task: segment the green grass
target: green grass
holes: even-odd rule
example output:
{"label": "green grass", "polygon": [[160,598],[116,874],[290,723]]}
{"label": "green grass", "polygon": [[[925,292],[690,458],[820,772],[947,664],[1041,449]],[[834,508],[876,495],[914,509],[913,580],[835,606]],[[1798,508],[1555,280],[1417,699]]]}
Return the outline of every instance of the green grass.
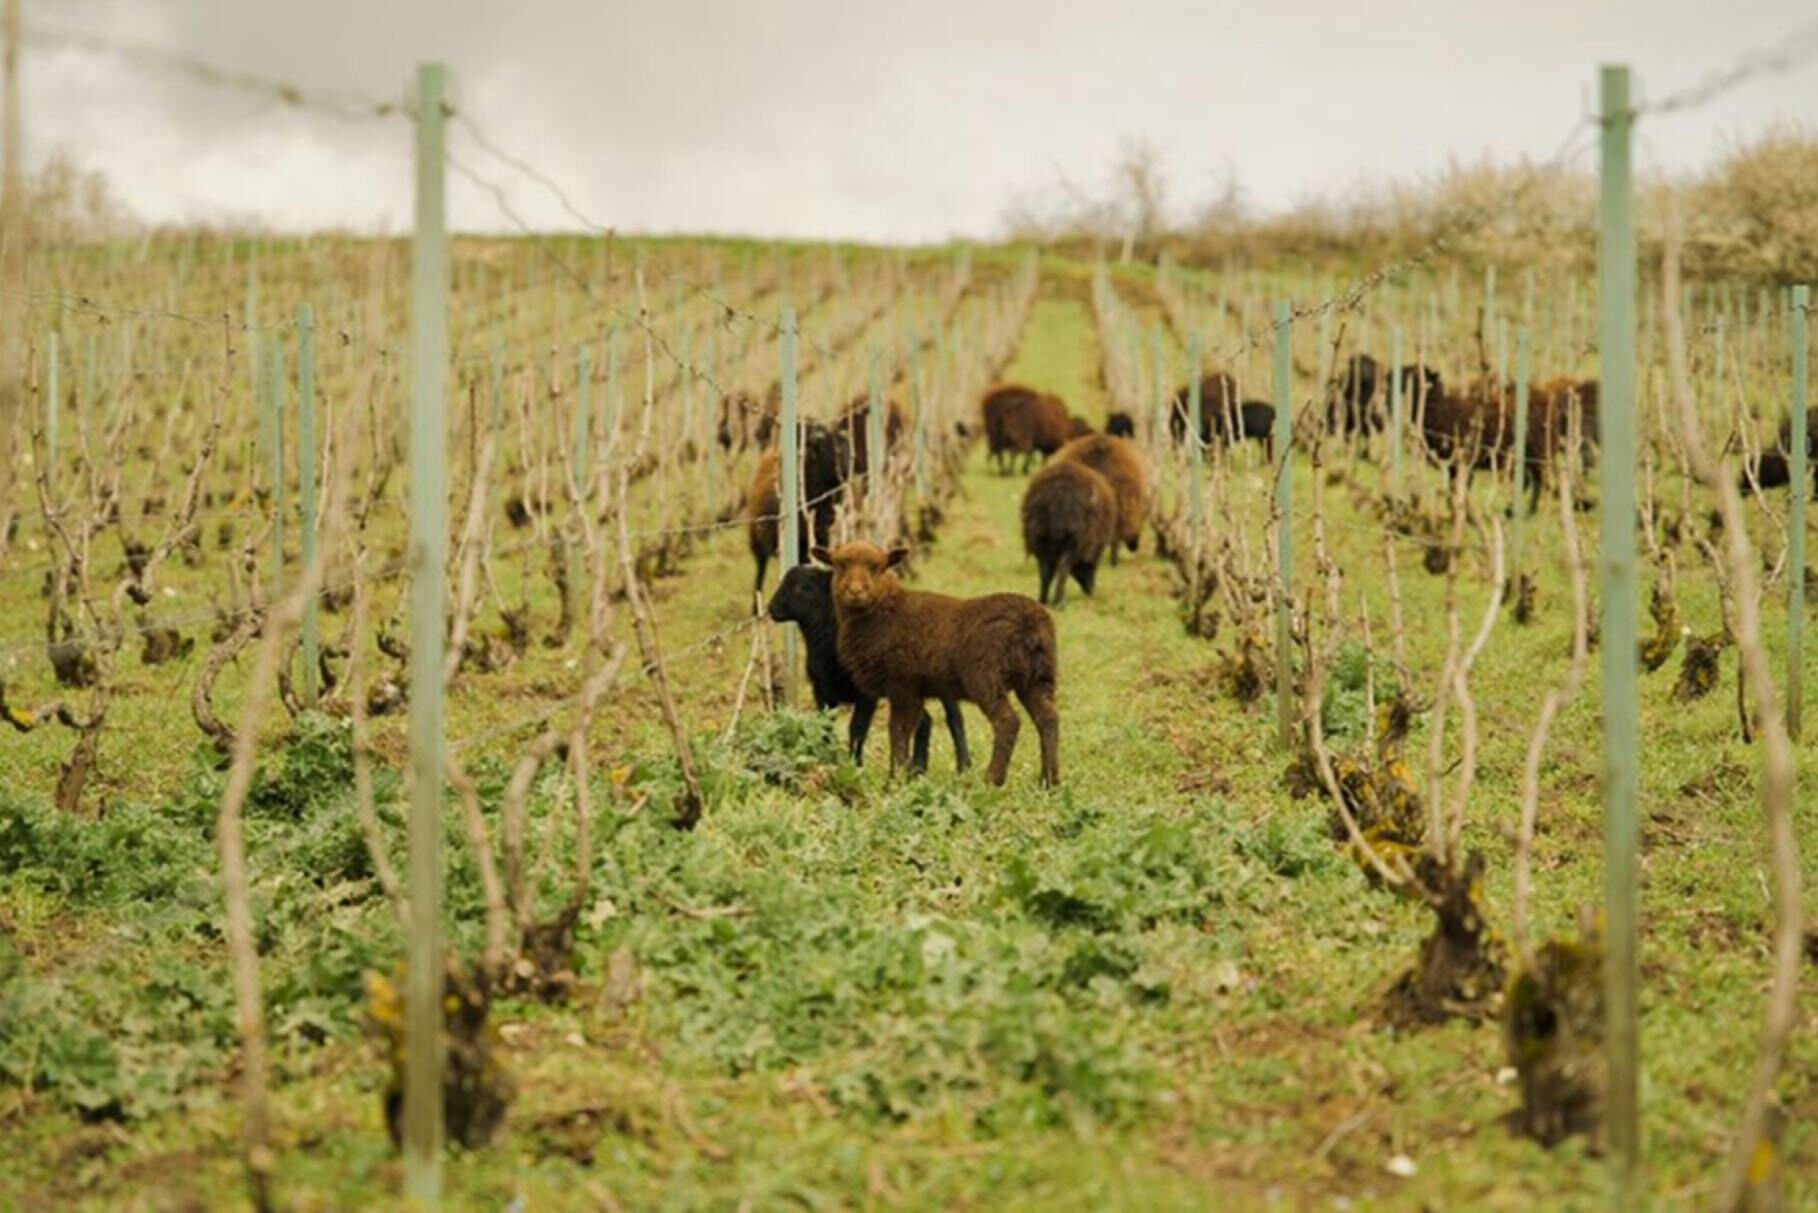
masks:
{"label": "green grass", "polygon": [[[1496,1028],[1461,1024],[1407,1034],[1383,1026],[1376,1006],[1429,927],[1423,912],[1370,888],[1327,839],[1324,807],[1287,797],[1269,710],[1246,714],[1210,688],[1217,642],[1190,639],[1179,623],[1166,569],[1149,551],[1101,574],[1099,595],[1059,609],[1063,787],[1035,787],[1035,737],[1026,727],[1006,789],[956,775],[938,733],[929,778],[886,786],[880,736],[862,773],[843,763],[830,721],[749,713],[731,742],[718,741],[747,649],[696,644],[741,618],[750,562],[739,533],[718,535],[657,595],[684,712],[700,732],[709,813],[692,835],[668,830],[662,805],[674,782],[647,686],[628,680],[599,723],[595,897],[579,928],[582,987],[567,1005],[506,1002],[495,1009],[520,1092],[498,1145],[449,1159],[449,1207],[634,1209],[835,1208],[1051,1209],[1350,1208],[1602,1208],[1602,1164],[1572,1142],[1548,1153],[1499,1123],[1515,1102]],[[27,1209],[242,1208],[211,820],[221,776],[189,753],[191,735],[152,672],[117,727],[160,773],[94,820],[60,818],[44,804],[49,752],[0,787],[0,1200]],[[1676,662],[1644,682],[1643,1099],[1648,1187],[1660,1209],[1695,1208],[1727,1142],[1758,1034],[1769,923],[1752,750],[1735,739],[1732,653],[1723,692],[1687,708],[1666,694]],[[358,1032],[359,973],[392,963],[399,944],[349,818],[345,739],[325,721],[268,755],[248,816],[264,979],[276,1055],[277,1191],[291,1209],[395,1208],[398,1173],[379,1114],[384,1068]],[[1476,679],[1485,742],[1465,840],[1490,856],[1490,913],[1505,925],[1520,757],[1541,690],[1564,672],[1563,582],[1544,574],[1540,621],[1525,630],[1502,620]],[[1595,690],[1562,718],[1544,770],[1536,916],[1557,932],[1601,892]],[[918,581],[956,594],[1036,587],[1015,523],[1023,479],[994,476],[976,452]],[[1009,376],[1055,389],[1084,417],[1102,418],[1096,336],[1078,279],[1050,279]],[[1807,1011],[1780,1092],[1793,1117],[1783,1152],[1794,1205],[1818,1200],[1818,1056]],[[554,656],[494,680],[464,680],[452,710],[465,731],[515,718],[562,672]],[[1335,490],[1335,555],[1386,635],[1374,526]],[[1439,654],[1438,581],[1403,559],[1413,667],[1429,679]],[[450,904],[458,943],[477,944],[480,902],[470,860],[451,851]],[[1686,573],[1680,603],[1697,631],[1713,624],[1709,578]],[[535,793],[533,838],[560,816],[568,789],[551,773]],[[492,804],[513,743],[502,739],[473,764]],[[610,796],[604,770],[628,765],[627,794],[653,794],[638,814]],[[1253,524],[1264,473],[1250,465],[1231,494]],[[1552,527],[1534,527],[1539,568],[1557,553]],[[1400,1153],[1418,1165],[1406,1180],[1384,1169]],[[1468,577],[1463,594],[1473,618],[1485,589]],[[561,872],[569,844],[556,832],[551,870]],[[1809,813],[1800,825],[1808,857],[1818,841]],[[989,733],[968,708],[976,751]]]}

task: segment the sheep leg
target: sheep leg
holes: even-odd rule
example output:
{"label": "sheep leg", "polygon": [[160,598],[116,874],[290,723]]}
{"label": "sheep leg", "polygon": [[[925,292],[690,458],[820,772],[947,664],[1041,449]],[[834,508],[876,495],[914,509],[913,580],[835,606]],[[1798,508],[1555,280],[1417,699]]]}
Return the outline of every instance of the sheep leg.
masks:
{"label": "sheep leg", "polygon": [[966,738],[965,725],[962,711],[958,700],[942,700],[944,713],[949,733],[955,750],[956,770],[965,771],[970,767],[970,756]]}
{"label": "sheep leg", "polygon": [[1073,560],[1071,554],[1063,552],[1057,559],[1054,585],[1053,590],[1053,605],[1058,608],[1063,602],[1065,591],[1065,586],[1073,571]]}
{"label": "sheep leg", "polygon": [[917,728],[925,715],[920,698],[898,699],[893,697],[890,702],[889,729],[891,748],[890,774],[893,778],[898,769],[912,770],[910,763],[912,741]]}
{"label": "sheep leg", "polygon": [[1059,748],[1059,719],[1052,689],[1047,687],[1035,687],[1025,692],[1019,691],[1018,696],[1036,727],[1041,749],[1041,783],[1045,786],[1058,786],[1060,780],[1058,752]]}
{"label": "sheep leg", "polygon": [[1000,786],[1006,782],[1008,766],[1014,751],[1021,723],[1008,699],[1001,691],[994,698],[979,704],[992,726],[994,735],[992,756],[987,772],[987,781]]}
{"label": "sheep leg", "polygon": [[1038,558],[1039,579],[1040,579],[1038,600],[1044,605],[1048,603],[1051,582],[1053,577],[1054,562],[1051,556],[1043,555]]}
{"label": "sheep leg", "polygon": [[862,767],[864,748],[877,706],[877,700],[870,698],[861,698],[855,702],[849,726],[849,750],[855,765]]}
{"label": "sheep leg", "polygon": [[918,719],[913,738],[910,769],[912,775],[924,774],[928,768],[929,754],[933,717],[924,709]]}
{"label": "sheep leg", "polygon": [[759,552],[755,555],[756,569],[754,592],[761,595],[769,558],[768,553]]}
{"label": "sheep leg", "polygon": [[1083,593],[1090,597],[1094,593],[1096,569],[1096,562],[1088,562],[1082,561],[1074,566],[1073,574]]}

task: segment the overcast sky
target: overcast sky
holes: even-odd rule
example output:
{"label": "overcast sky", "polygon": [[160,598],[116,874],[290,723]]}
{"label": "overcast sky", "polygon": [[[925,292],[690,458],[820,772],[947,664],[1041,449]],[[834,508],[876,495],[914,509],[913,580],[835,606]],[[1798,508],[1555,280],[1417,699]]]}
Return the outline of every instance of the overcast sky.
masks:
{"label": "overcast sky", "polygon": [[[644,0],[638,3],[514,0],[24,0],[27,27],[101,33],[177,49],[207,61],[310,86],[397,97],[415,62],[440,57],[455,71],[458,103],[494,140],[556,177],[586,214],[623,230],[736,232],[906,241],[993,234],[1012,195],[1051,187],[1061,176],[1097,188],[1122,137],[1145,136],[1163,153],[1173,202],[1189,207],[1229,169],[1252,206],[1275,209],[1373,177],[1431,172],[1453,158],[1548,156],[1588,104],[1598,62],[1627,60],[1651,97],[1694,83],[1814,18],[1811,0],[1295,0],[1074,3],[1067,0]],[[402,230],[409,214],[409,131],[404,122],[341,122],[104,54],[32,46],[25,55],[26,144],[33,162],[59,146],[111,179],[131,208],[149,221],[254,217],[271,226]],[[1688,168],[1777,119],[1818,127],[1818,66],[1750,83],[1705,108],[1645,125],[1638,153],[1644,167]],[[481,153],[455,128],[450,152],[509,187],[516,208],[537,226],[571,226],[548,194]],[[454,223],[467,229],[505,227],[492,200],[457,178],[450,183]]]}

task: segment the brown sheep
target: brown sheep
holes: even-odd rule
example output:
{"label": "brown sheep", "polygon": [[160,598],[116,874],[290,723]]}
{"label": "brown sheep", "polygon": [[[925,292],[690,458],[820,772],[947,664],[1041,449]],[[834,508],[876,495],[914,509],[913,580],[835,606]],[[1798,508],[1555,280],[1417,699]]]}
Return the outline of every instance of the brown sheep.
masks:
{"label": "brown sheep", "polygon": [[1028,712],[1041,740],[1041,782],[1051,786],[1059,783],[1059,717],[1055,701],[1058,673],[1055,628],[1047,610],[1026,596],[1006,593],[968,599],[904,589],[893,570],[909,555],[906,549],[885,550],[857,541],[831,551],[817,546],[812,556],[832,568],[839,657],[860,690],[889,701],[892,770],[907,764],[912,739],[928,698],[968,700],[978,705],[993,727],[994,745],[986,779],[1003,785],[1021,724],[1009,700],[1013,693]]}
{"label": "brown sheep", "polygon": [[[812,542],[825,544],[830,536],[842,479],[843,445],[837,436],[817,421],[803,426],[801,497],[814,523]],[[779,450],[771,447],[760,456],[746,498],[748,542],[756,565],[754,589],[761,594],[769,558],[779,552],[781,502]],[[805,552],[811,543],[805,523],[798,523],[799,551]]]}
{"label": "brown sheep", "polygon": [[[1238,390],[1235,378],[1226,372],[1217,372],[1201,377],[1201,423],[1199,427],[1201,442],[1207,446],[1230,428],[1227,413],[1238,404]],[[1179,387],[1172,399],[1169,417],[1169,429],[1174,442],[1179,445],[1188,433],[1191,404],[1191,383]]]}
{"label": "brown sheep", "polygon": [[[1149,494],[1145,465],[1136,444],[1123,438],[1104,434],[1078,438],[1067,444],[1056,456],[1061,460],[1075,460],[1093,469],[1108,481],[1116,497],[1117,509],[1116,538],[1133,553],[1139,549],[1143,523],[1147,513]],[[1118,561],[1118,543],[1112,543],[1109,559],[1114,567]]]}
{"label": "brown sheep", "polygon": [[1118,508],[1116,493],[1108,481],[1084,462],[1058,458],[1039,471],[1029,483],[1022,502],[1022,527],[1026,551],[1037,559],[1040,579],[1039,601],[1047,605],[1052,584],[1054,606],[1062,603],[1067,579],[1071,574],[1086,595],[1092,595],[1098,560],[1107,547],[1116,551]]}
{"label": "brown sheep", "polygon": [[[840,663],[837,650],[837,625],[832,596],[832,575],[827,569],[802,564],[784,574],[767,607],[770,618],[778,622],[796,622],[803,639],[806,667],[817,708],[825,710],[848,704],[854,706],[848,733],[848,748],[855,765],[862,765],[864,748],[878,700],[856,688],[849,671]],[[943,706],[956,757],[956,768],[962,772],[971,765],[964,724],[958,702],[948,701]],[[925,714],[914,733],[910,766],[913,771],[926,771],[932,722]]]}
{"label": "brown sheep", "polygon": [[1049,457],[1070,439],[1090,432],[1090,426],[1082,420],[1070,416],[1060,398],[1022,385],[1006,384],[991,389],[985,396],[981,405],[990,456],[1001,472],[1011,471],[1008,455],[1023,454],[1023,471],[1028,471],[1037,452]]}
{"label": "brown sheep", "polygon": [[[849,467],[841,469],[847,477],[865,475],[869,469],[869,395],[860,395],[849,401],[833,423],[849,454]],[[898,449],[909,424],[907,413],[897,401],[885,399],[883,411],[884,443],[887,463],[889,453]]]}

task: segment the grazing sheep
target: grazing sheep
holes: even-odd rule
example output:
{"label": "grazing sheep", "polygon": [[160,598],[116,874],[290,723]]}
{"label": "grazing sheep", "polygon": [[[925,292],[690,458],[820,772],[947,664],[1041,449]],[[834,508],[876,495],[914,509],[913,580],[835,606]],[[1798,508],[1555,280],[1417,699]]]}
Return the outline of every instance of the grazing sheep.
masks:
{"label": "grazing sheep", "polygon": [[[1818,456],[1818,407],[1807,409],[1807,430],[1806,441],[1808,457]],[[1778,450],[1787,453],[1792,452],[1792,424],[1790,416],[1782,418],[1778,428]],[[1594,408],[1595,401],[1594,380],[1592,399]]]}
{"label": "grazing sheep", "polygon": [[[837,654],[837,626],[832,595],[832,573],[826,569],[802,564],[785,572],[768,604],[768,616],[777,622],[796,622],[804,642],[807,672],[818,709],[826,710],[849,704],[854,707],[849,726],[849,750],[855,764],[862,765],[864,747],[878,701],[858,688]],[[965,771],[970,764],[963,717],[957,701],[947,700],[943,705],[956,756],[956,769]],[[932,721],[925,712],[914,731],[911,770],[926,770]]]}
{"label": "grazing sheep", "polygon": [[1135,438],[1136,430],[1134,420],[1129,413],[1122,411],[1112,411],[1107,417],[1104,432],[1108,435],[1123,438]]}
{"label": "grazing sheep", "polygon": [[[1139,550],[1142,526],[1147,513],[1148,501],[1147,475],[1143,460],[1134,442],[1107,434],[1076,438],[1057,453],[1057,460],[1072,460],[1088,466],[1108,481],[1115,495],[1117,508],[1116,538],[1133,553]],[[1119,542],[1113,542],[1110,549],[1111,564],[1117,565]]]}
{"label": "grazing sheep", "polygon": [[[1758,487],[1763,491],[1787,487],[1791,480],[1792,425],[1790,417],[1783,417],[1779,425],[1777,446],[1772,450],[1762,451],[1738,476],[1739,491],[1746,497]],[[1818,408],[1808,409],[1806,441],[1809,471],[1813,479],[1813,493],[1818,496],[1818,450]]]}
{"label": "grazing sheep", "polygon": [[[1359,432],[1380,432],[1386,428],[1387,420],[1379,395],[1385,368],[1369,354],[1356,354],[1349,359],[1327,402],[1326,431],[1348,437]],[[1437,370],[1417,363],[1406,363],[1397,371],[1404,407],[1412,411],[1421,403],[1443,394],[1442,380]]]}
{"label": "grazing sheep", "polygon": [[1550,475],[1555,456],[1563,451],[1570,438],[1572,413],[1577,410],[1580,420],[1581,445],[1578,453],[1581,470],[1589,465],[1599,437],[1598,381],[1556,377],[1530,386],[1523,480],[1528,493],[1530,514],[1537,510],[1542,487]]}
{"label": "grazing sheep", "polygon": [[743,393],[734,393],[721,398],[716,435],[719,445],[727,451],[744,450],[752,446],[764,447],[768,445],[775,430],[780,402],[775,400],[760,402]]}
{"label": "grazing sheep", "polygon": [[[1202,418],[1199,428],[1201,443],[1208,446],[1228,428],[1226,413],[1239,400],[1236,379],[1227,372],[1217,372],[1202,377],[1200,386]],[[1183,442],[1188,431],[1191,405],[1191,384],[1178,388],[1172,400],[1169,418],[1170,433],[1175,445]]]}
{"label": "grazing sheep", "polygon": [[[870,467],[869,448],[869,397],[861,394],[849,401],[834,422],[834,427],[848,454],[847,466],[842,469],[847,478],[866,475]],[[895,400],[885,400],[883,409],[884,443],[887,462],[889,452],[898,449],[908,425],[907,413]]]}
{"label": "grazing sheep", "polygon": [[[1273,404],[1263,401],[1249,400],[1239,406],[1237,421],[1240,431],[1228,440],[1234,444],[1238,441],[1247,440],[1260,442],[1264,449],[1266,459],[1273,464],[1274,458],[1274,448],[1273,444],[1276,410]],[[1218,433],[1222,439],[1230,420],[1228,416],[1220,422]]]}
{"label": "grazing sheep", "polygon": [[1117,497],[1109,482],[1084,462],[1057,458],[1038,472],[1029,483],[1022,502],[1022,527],[1026,551],[1037,558],[1040,580],[1039,602],[1048,604],[1051,584],[1056,607],[1063,602],[1066,580],[1071,575],[1088,596],[1093,592],[1097,563],[1107,546],[1115,550],[1118,515]]}
{"label": "grazing sheep", "polygon": [[986,394],[981,405],[988,443],[989,453],[1001,472],[1010,471],[1009,455],[1023,454],[1022,471],[1028,472],[1037,452],[1047,458],[1070,440],[1091,432],[1089,424],[1070,415],[1059,397],[1017,384],[1006,384],[994,388]]}
{"label": "grazing sheep", "polygon": [[1004,782],[1021,723],[1009,701],[1013,693],[1028,712],[1040,738],[1042,783],[1059,783],[1059,718],[1055,700],[1058,672],[1054,622],[1046,609],[1021,594],[996,594],[970,599],[903,589],[893,569],[909,556],[906,549],[885,550],[859,541],[832,550],[816,547],[813,558],[832,568],[839,657],[860,690],[889,701],[892,769],[907,762],[912,735],[928,698],[969,700],[979,706],[993,726],[994,744],[986,779],[999,786]]}
{"label": "grazing sheep", "polygon": [[[836,435],[816,421],[803,426],[801,493],[813,523],[813,542],[825,544],[830,536],[841,482],[842,450]],[[776,449],[769,449],[759,458],[746,499],[748,540],[756,568],[754,590],[761,593],[769,559],[779,551],[781,503],[780,488],[780,455]],[[801,551],[811,544],[805,524],[798,523]]]}

